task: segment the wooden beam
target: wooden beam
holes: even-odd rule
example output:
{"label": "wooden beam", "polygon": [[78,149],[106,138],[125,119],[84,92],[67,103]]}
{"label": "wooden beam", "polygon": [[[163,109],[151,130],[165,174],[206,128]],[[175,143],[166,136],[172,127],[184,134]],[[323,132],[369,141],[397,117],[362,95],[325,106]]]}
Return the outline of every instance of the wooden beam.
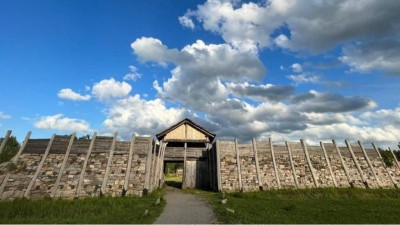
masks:
{"label": "wooden beam", "polygon": [[[13,164],[17,164],[18,160],[18,159],[22,153],[25,148],[26,145],[29,140],[30,137],[32,132],[30,131],[29,131],[26,136],[19,150],[15,156],[10,160]],[[8,172],[7,173],[2,182],[0,188],[0,198],[2,194],[3,193],[9,178],[11,174],[12,173]]]}
{"label": "wooden beam", "polygon": [[115,132],[114,135],[112,143],[110,150],[106,167],[106,169],[102,184],[101,189],[102,193],[104,194],[106,193],[106,189],[108,180],[108,178],[110,171],[112,163],[113,156],[116,143],[116,141],[118,137],[118,132]]}
{"label": "wooden beam", "polygon": [[154,179],[154,181],[153,181],[156,188],[158,188],[159,187],[158,182],[157,180],[159,171],[158,172],[159,168],[159,164],[161,149],[163,144],[162,143],[164,142],[160,141],[158,149],[158,154],[156,154],[155,170]]}
{"label": "wooden beam", "polygon": [[389,176],[393,184],[396,188],[399,188],[399,185],[398,184],[392,176],[388,169],[387,165],[385,163],[383,158],[380,153],[378,149],[373,142],[372,145],[374,149],[377,153],[380,159],[382,164],[386,171],[386,172]]}
{"label": "wooden beam", "polygon": [[73,133],[71,136],[66,152],[64,156],[64,158],[55,183],[50,195],[50,197],[54,197],[56,193],[58,187],[62,176],[68,159],[72,146],[74,140],[76,136],[76,133]]}
{"label": "wooden beam", "polygon": [[289,160],[291,165],[292,171],[294,178],[296,188],[298,188],[298,181],[297,177],[294,163],[292,155],[290,146],[288,142],[286,141],[285,143],[287,147],[289,155]]}
{"label": "wooden beam", "polygon": [[281,189],[281,185],[279,176],[278,169],[276,163],[275,157],[274,155],[274,151],[273,146],[272,139],[270,136],[269,140],[271,152],[271,155],[273,163],[274,168],[275,176],[277,183],[278,189]]}
{"label": "wooden beam", "polygon": [[155,166],[156,160],[156,146],[158,146],[154,143],[153,147],[152,156],[152,163],[150,177],[150,191],[152,192],[154,189],[155,184],[154,179],[156,170],[155,172],[155,170],[156,164]]}
{"label": "wooden beam", "polygon": [[29,198],[30,197],[30,193],[32,188],[36,181],[37,177],[38,176],[45,161],[48,155],[52,144],[55,137],[55,134],[53,134],[48,144],[44,154],[42,157],[42,158],[35,173],[30,182],[25,192],[24,196],[25,198]]}
{"label": "wooden beam", "polygon": [[326,162],[331,176],[335,187],[338,187],[336,180],[336,179],[332,170],[329,158],[327,153],[323,142],[321,140],[320,145],[323,151],[325,159],[326,159]]}
{"label": "wooden beam", "polygon": [[148,149],[146,158],[145,173],[145,178],[144,189],[143,191],[146,196],[150,190],[150,176],[151,168],[152,150],[153,140],[150,136],[148,139]]}
{"label": "wooden beam", "polygon": [[82,186],[85,173],[89,158],[91,154],[94,144],[95,140],[97,136],[97,132],[94,132],[90,145],[83,164],[80,176],[78,183],[78,185],[76,193],[76,197],[79,197],[82,189]]}
{"label": "wooden beam", "polygon": [[367,188],[369,187],[368,183],[365,178],[361,168],[359,165],[357,160],[352,149],[351,144],[347,141],[349,140],[345,140],[345,142],[347,146],[349,151],[350,151],[351,157],[352,157],[358,171],[364,184]]}
{"label": "wooden beam", "polygon": [[258,153],[256,139],[254,138],[253,137],[252,142],[253,151],[255,162],[256,170],[258,185],[260,190],[264,189],[263,188],[263,183],[261,178],[261,174],[259,166]]}
{"label": "wooden beam", "polygon": [[164,160],[165,150],[168,143],[167,141],[162,147],[160,162],[160,166],[161,165],[159,172],[160,170],[159,179],[159,187],[161,187],[163,185],[164,181]]}
{"label": "wooden beam", "polygon": [[395,162],[398,167],[399,168],[400,168],[400,164],[395,154],[394,153],[394,152],[390,147],[388,148],[389,150],[392,154],[394,158],[394,160]]}
{"label": "wooden beam", "polygon": [[8,140],[11,135],[12,131],[10,130],[9,129],[6,133],[5,137],[4,137],[2,142],[0,146],[0,154],[2,153],[5,147],[7,142],[8,142]]}
{"label": "wooden beam", "polygon": [[372,173],[373,173],[375,179],[378,186],[378,187],[382,187],[382,186],[381,182],[379,178],[376,174],[375,169],[374,169],[372,164],[369,158],[363,145],[359,140],[358,143],[360,147],[361,148],[367,162],[370,168]]}
{"label": "wooden beam", "polygon": [[302,145],[303,149],[305,153],[306,159],[310,169],[314,183],[315,187],[318,188],[319,186],[318,181],[316,177],[314,169],[311,161],[309,155],[308,151],[307,146],[303,139],[300,139],[300,141]]}
{"label": "wooden beam", "polygon": [[130,176],[132,165],[132,161],[134,148],[135,134],[132,134],[130,146],[128,158],[128,163],[126,172],[125,176],[124,187],[124,191],[125,193],[128,189],[129,185]]}
{"label": "wooden beam", "polygon": [[243,191],[242,179],[241,172],[240,157],[238,149],[238,144],[237,139],[234,139],[235,149],[236,154],[236,158],[238,174],[238,178],[239,190],[242,191]]}
{"label": "wooden beam", "polygon": [[187,183],[186,185],[186,183],[187,167],[186,163],[187,159],[187,144],[185,141],[184,146],[184,166],[183,175],[182,188],[186,188]]}
{"label": "wooden beam", "polygon": [[219,144],[219,140],[216,140],[216,157],[217,173],[217,187],[218,191],[222,191],[221,172],[220,157],[221,157],[220,154]]}
{"label": "wooden beam", "polygon": [[344,170],[350,186],[353,187],[354,187],[354,182],[349,175],[348,169],[342,157],[340,150],[337,145],[335,140],[332,140],[334,146],[338,154],[342,165]]}

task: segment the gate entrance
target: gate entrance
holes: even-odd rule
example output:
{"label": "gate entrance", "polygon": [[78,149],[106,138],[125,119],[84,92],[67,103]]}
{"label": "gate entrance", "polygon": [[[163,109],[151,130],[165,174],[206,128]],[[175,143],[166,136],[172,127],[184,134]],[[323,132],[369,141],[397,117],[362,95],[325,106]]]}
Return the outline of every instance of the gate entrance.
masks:
{"label": "gate entrance", "polygon": [[165,175],[164,181],[166,185],[171,186],[182,189],[183,173],[183,169],[184,165],[183,161],[165,161],[164,164],[164,177]]}
{"label": "gate entrance", "polygon": [[182,188],[199,188],[206,189],[210,188],[210,160],[208,156],[210,155],[211,144],[215,137],[215,135],[201,127],[189,119],[186,119],[172,126],[166,130],[156,135],[157,139],[162,143],[166,144],[164,156],[164,177],[167,178],[166,169],[169,163],[183,162],[182,181]]}

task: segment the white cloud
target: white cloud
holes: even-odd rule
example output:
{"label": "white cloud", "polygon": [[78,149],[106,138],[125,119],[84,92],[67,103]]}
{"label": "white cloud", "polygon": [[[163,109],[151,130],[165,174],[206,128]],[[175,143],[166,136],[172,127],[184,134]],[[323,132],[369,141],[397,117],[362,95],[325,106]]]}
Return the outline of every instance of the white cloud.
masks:
{"label": "white cloud", "polygon": [[56,130],[66,131],[81,132],[88,132],[91,130],[89,125],[86,121],[78,119],[76,119],[65,117],[61,114],[55,114],[57,115],[50,116],[46,116],[42,117],[34,123],[34,126],[39,129]]}
{"label": "white cloud", "polygon": [[12,117],[9,115],[5,114],[5,113],[0,111],[0,119],[9,119]]}
{"label": "white cloud", "polygon": [[295,63],[291,65],[291,67],[293,71],[293,72],[298,73],[299,73],[303,72],[303,70],[302,66],[298,63]]}
{"label": "white cloud", "polygon": [[137,72],[137,68],[134,66],[129,66],[130,72],[131,73],[126,74],[123,79],[128,81],[129,80],[136,81],[140,78],[141,78],[142,75],[141,74]]}
{"label": "white cloud", "polygon": [[91,87],[87,85],[85,85],[85,91],[90,91],[91,89]]}
{"label": "white cloud", "polygon": [[132,88],[129,84],[123,81],[121,82],[117,81],[113,78],[109,78],[111,79],[106,79],[94,84],[92,90],[92,94],[97,97],[100,101],[105,101],[109,100],[113,98],[119,98],[128,96]]}
{"label": "white cloud", "polygon": [[228,83],[226,86],[229,92],[238,97],[246,98],[250,98],[255,100],[259,100],[263,101],[267,100],[278,101],[283,100],[287,98],[293,94],[294,86],[272,85],[273,84],[259,85],[250,84],[247,82],[243,83]]}
{"label": "white cloud", "polygon": [[66,88],[65,89],[61,89],[57,94],[59,98],[76,101],[87,101],[91,99],[91,96],[89,95],[82,95],[73,91],[72,89]]}
{"label": "white cloud", "polygon": [[178,18],[181,25],[185,27],[189,28],[193,30],[195,27],[194,23],[193,23],[192,19],[187,16],[182,16]]}
{"label": "white cloud", "polygon": [[320,80],[320,76],[307,73],[302,73],[304,74],[294,75],[290,75],[286,77],[291,80],[296,84],[311,83],[318,83]]}

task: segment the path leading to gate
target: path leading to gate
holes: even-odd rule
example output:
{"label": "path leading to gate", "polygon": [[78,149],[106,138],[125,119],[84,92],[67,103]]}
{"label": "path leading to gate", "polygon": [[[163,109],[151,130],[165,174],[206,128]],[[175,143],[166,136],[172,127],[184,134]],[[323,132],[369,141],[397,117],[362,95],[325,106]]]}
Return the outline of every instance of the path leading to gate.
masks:
{"label": "path leading to gate", "polygon": [[183,190],[172,187],[166,187],[166,194],[163,196],[166,201],[166,206],[164,210],[155,223],[158,224],[208,224],[217,223],[217,220],[210,206],[204,200],[199,197],[192,194],[181,192]]}

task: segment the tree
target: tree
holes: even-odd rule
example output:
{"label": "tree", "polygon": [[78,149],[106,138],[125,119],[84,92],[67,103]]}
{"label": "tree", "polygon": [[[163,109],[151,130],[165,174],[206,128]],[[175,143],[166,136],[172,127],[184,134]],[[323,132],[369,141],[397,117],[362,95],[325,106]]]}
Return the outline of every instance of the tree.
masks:
{"label": "tree", "polygon": [[[11,160],[13,156],[15,156],[18,151],[20,147],[20,145],[15,136],[11,136],[8,140],[3,151],[0,155],[0,163],[2,163]],[[4,138],[0,138],[0,143],[2,142]]]}

